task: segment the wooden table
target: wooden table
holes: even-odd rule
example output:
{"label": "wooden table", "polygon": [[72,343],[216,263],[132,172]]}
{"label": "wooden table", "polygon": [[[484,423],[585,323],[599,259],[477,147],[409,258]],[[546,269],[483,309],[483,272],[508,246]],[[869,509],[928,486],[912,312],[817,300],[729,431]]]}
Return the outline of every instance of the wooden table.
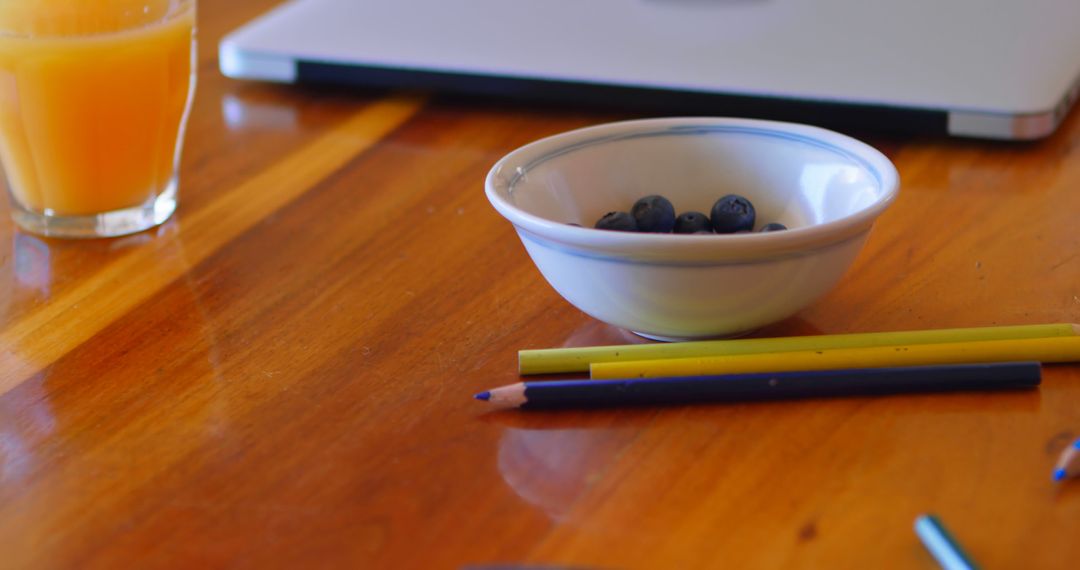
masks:
{"label": "wooden table", "polygon": [[[986,568],[1069,568],[1080,558],[1080,484],[1053,485],[1049,475],[1058,452],[1080,432],[1080,366],[1048,365],[1039,391],[886,397],[560,413],[492,413],[470,396],[478,390],[515,381],[517,349],[639,341],[573,309],[542,281],[510,227],[486,202],[481,182],[503,153],[541,136],[630,115],[566,108],[383,92],[302,89],[228,81],[217,72],[216,43],[223,33],[275,4],[270,0],[230,0],[201,6],[199,89],[183,160],[181,210],[157,231],[120,239],[85,242],[47,240],[17,232],[0,210],[0,568],[239,567],[451,568],[500,562],[612,568],[935,568],[911,528],[917,513],[936,512]],[[1056,136],[1030,145],[868,136],[895,161],[903,180],[900,199],[882,218],[857,264],[835,291],[795,317],[759,333],[767,336],[1049,322],[1080,322],[1080,113],[1073,113]]]}

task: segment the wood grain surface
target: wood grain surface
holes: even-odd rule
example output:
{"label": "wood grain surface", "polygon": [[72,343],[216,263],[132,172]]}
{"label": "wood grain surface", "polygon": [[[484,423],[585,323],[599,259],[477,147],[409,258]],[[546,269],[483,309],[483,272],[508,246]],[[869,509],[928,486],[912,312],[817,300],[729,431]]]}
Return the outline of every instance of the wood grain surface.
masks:
{"label": "wood grain surface", "polygon": [[[936,512],[984,568],[1072,568],[1080,557],[1080,483],[1051,484],[1055,456],[1080,432],[1080,365],[1047,365],[1041,389],[1024,393],[924,395],[581,412],[493,413],[470,398],[475,391],[516,381],[517,349],[643,341],[577,312],[544,283],[511,229],[483,197],[483,176],[502,155],[531,140],[573,128],[633,116],[622,112],[410,93],[274,86],[228,80],[217,72],[216,45],[222,34],[276,4],[271,0],[202,1],[200,19],[199,89],[185,144],[179,214],[155,231],[113,240],[60,242],[18,232],[0,208],[0,568],[453,568],[505,564],[613,568],[935,568],[911,528],[918,513]],[[1080,113],[1074,112],[1057,134],[1041,142],[1016,144],[858,134],[893,159],[903,179],[899,200],[880,220],[856,265],[833,292],[796,316],[757,333],[764,336],[1080,321]]]}

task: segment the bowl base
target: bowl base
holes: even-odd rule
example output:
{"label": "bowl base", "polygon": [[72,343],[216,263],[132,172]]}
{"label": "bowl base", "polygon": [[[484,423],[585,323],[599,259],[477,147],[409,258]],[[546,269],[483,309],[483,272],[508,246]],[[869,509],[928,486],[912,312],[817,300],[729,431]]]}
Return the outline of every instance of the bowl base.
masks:
{"label": "bowl base", "polygon": [[748,330],[724,335],[683,336],[671,336],[659,335],[631,330],[632,333],[641,337],[651,340],[663,342],[679,342],[709,340],[718,340],[739,338],[754,333],[757,329]]}

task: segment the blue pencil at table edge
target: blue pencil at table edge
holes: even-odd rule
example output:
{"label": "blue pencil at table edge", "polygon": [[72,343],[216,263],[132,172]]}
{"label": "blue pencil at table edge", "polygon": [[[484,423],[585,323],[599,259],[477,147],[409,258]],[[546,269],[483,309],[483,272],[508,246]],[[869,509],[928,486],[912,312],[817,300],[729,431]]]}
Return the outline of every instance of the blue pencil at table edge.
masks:
{"label": "blue pencil at table edge", "polygon": [[534,409],[606,407],[610,406],[680,404],[706,402],[727,402],[803,398],[895,394],[899,393],[1033,388],[1041,383],[1041,365],[1037,362],[1008,362],[1001,363],[960,364],[787,372],[736,374],[664,378],[600,380],[584,379],[522,382],[488,390],[475,395],[476,399],[507,407]]}
{"label": "blue pencil at table edge", "polygon": [[1053,477],[1054,482],[1061,481],[1067,478],[1074,477],[1080,474],[1080,437],[1071,444],[1067,446],[1060,456],[1054,470]]}
{"label": "blue pencil at table edge", "polygon": [[917,516],[914,526],[915,531],[927,549],[944,570],[977,570],[979,567],[965,551],[954,537],[945,527],[938,517],[930,513]]}

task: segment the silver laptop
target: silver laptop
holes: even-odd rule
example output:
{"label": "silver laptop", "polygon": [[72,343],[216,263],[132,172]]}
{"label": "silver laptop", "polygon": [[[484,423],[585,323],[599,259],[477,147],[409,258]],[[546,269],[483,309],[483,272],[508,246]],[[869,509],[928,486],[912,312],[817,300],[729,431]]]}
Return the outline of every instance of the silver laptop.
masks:
{"label": "silver laptop", "polygon": [[220,68],[226,76],[258,80],[414,88],[637,108],[664,113],[750,116],[814,123],[836,128],[897,130],[997,139],[1036,139],[1054,132],[1080,93],[1080,0],[292,0],[228,35],[220,44]]}

